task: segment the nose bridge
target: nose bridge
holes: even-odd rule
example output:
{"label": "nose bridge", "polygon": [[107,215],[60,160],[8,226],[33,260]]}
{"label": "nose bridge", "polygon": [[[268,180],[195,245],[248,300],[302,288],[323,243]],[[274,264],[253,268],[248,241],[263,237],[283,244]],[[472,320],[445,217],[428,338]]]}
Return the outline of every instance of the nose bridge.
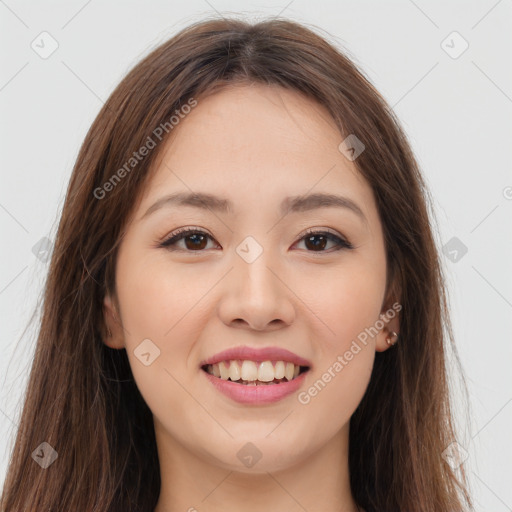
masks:
{"label": "nose bridge", "polygon": [[236,249],[237,256],[235,260],[235,270],[240,287],[240,292],[249,296],[247,298],[257,301],[260,299],[270,300],[271,296],[275,299],[278,295],[283,293],[282,286],[277,278],[275,268],[279,267],[278,261],[277,263],[274,250],[262,246],[253,236],[248,236],[239,245]]}
{"label": "nose bridge", "polygon": [[279,273],[280,264],[277,260],[277,252],[271,249],[266,249],[253,237],[247,237],[236,248],[231,276],[223,293],[220,310],[224,322],[228,323],[243,320],[254,328],[262,329],[270,323],[279,320],[285,323],[289,323],[293,320],[294,310],[290,297],[290,293]]}

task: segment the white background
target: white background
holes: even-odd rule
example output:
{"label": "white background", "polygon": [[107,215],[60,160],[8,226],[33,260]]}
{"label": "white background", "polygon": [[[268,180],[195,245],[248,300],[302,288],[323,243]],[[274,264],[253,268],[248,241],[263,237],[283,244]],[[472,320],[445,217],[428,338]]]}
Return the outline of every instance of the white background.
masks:
{"label": "white background", "polygon": [[[501,512],[512,510],[512,371],[512,271],[512,155],[512,4],[510,0],[454,1],[398,0],[394,2],[321,0],[263,1],[191,0],[187,2],[153,1],[53,1],[39,2],[0,0],[1,61],[0,66],[1,152],[0,224],[2,232],[0,279],[0,377],[0,474],[3,481],[34,347],[34,327],[23,335],[40,293],[48,264],[35,257],[32,248],[43,236],[52,239],[69,177],[80,145],[99,108],[127,71],[152,49],[185,26],[206,16],[241,14],[251,20],[278,14],[314,26],[345,50],[391,104],[405,128],[434,197],[439,227],[439,246],[456,236],[469,250],[457,263],[443,257],[448,275],[456,340],[468,381],[473,415],[469,425],[459,416],[467,431],[463,446],[468,450],[471,484],[478,511]],[[42,59],[30,46],[43,30],[49,32],[60,46],[48,59]],[[467,50],[454,60],[440,44],[455,30],[470,44]],[[451,36],[446,42],[456,51],[461,43]]]}

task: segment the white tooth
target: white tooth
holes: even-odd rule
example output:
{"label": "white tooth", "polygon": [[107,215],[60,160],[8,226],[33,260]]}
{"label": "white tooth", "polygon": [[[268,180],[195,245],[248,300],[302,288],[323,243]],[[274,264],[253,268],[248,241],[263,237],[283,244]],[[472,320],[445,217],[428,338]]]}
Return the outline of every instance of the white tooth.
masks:
{"label": "white tooth", "polygon": [[231,380],[232,381],[236,381],[240,379],[240,367],[238,363],[239,362],[232,360],[234,361],[230,361],[229,372],[229,376]]}
{"label": "white tooth", "polygon": [[295,365],[294,370],[294,378],[296,378],[299,374],[300,370],[300,366]]}
{"label": "white tooth", "polygon": [[287,361],[285,371],[285,376],[288,381],[292,380],[294,375],[294,369],[295,365],[292,363]]}
{"label": "white tooth", "polygon": [[219,364],[213,364],[212,367],[212,372],[215,377],[220,377]]}
{"label": "white tooth", "polygon": [[282,361],[277,361],[275,365],[274,374],[275,372],[275,377],[276,379],[280,379],[284,378],[285,374],[285,363]]}
{"label": "white tooth", "polygon": [[229,371],[224,361],[218,363],[218,365],[221,379],[226,380],[228,380],[229,376]]}
{"label": "white tooth", "polygon": [[241,379],[248,381],[254,381],[258,379],[258,369],[255,362],[247,360],[244,360],[241,367]]}
{"label": "white tooth", "polygon": [[271,361],[265,361],[260,364],[258,371],[258,380],[264,382],[268,382],[273,381],[275,377],[274,370],[273,366]]}

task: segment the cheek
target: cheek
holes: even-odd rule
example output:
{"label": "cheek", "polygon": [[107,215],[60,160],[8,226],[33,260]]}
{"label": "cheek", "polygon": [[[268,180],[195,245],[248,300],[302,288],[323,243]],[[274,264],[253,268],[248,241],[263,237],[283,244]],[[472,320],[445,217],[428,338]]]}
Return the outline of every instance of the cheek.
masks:
{"label": "cheek", "polygon": [[124,322],[127,329],[132,335],[150,337],[157,339],[165,345],[173,338],[173,333],[180,328],[180,324],[186,323],[187,315],[197,315],[201,310],[201,300],[211,286],[207,277],[192,265],[172,265],[163,253],[152,258],[134,255],[128,259],[119,258],[118,272],[117,277],[119,298]]}
{"label": "cheek", "polygon": [[322,327],[318,336],[316,364],[302,391],[297,397],[299,408],[307,422],[316,426],[311,426],[311,443],[316,436],[325,436],[334,435],[341,427],[349,421],[364,395],[371,377],[375,355],[375,338],[368,334],[370,328],[379,319],[382,282],[374,275],[368,273],[365,279],[358,278],[358,274],[340,273],[335,280],[330,280],[324,288],[330,298],[313,308],[328,327]]}
{"label": "cheek", "polygon": [[163,257],[150,259],[134,253],[120,256],[118,260],[117,289],[123,323],[125,330],[125,345],[133,375],[139,390],[151,410],[159,416],[168,414],[191,415],[187,408],[191,409],[190,397],[182,386],[190,380],[190,373],[199,370],[191,367],[197,362],[190,357],[194,342],[198,339],[203,328],[206,317],[204,297],[213,284],[205,275],[202,279],[194,278],[193,265],[175,268]]}
{"label": "cheek", "polygon": [[322,428],[328,428],[333,433],[348,421],[360,402],[367,388],[372,372],[375,354],[375,337],[376,331],[372,330],[379,319],[382,299],[385,289],[385,266],[382,261],[375,259],[370,263],[359,260],[341,267],[335,271],[331,270],[322,277],[318,274],[309,277],[302,290],[310,290],[306,302],[319,318],[317,336],[313,335],[320,341],[315,344],[317,352],[317,364],[308,379],[303,393],[296,398],[310,418],[324,418],[326,422]]}
{"label": "cheek", "polygon": [[[318,345],[322,350],[324,356],[342,353],[349,348],[351,342],[378,320],[385,288],[385,264],[376,258],[371,261],[366,261],[354,258],[351,262],[347,261],[336,268],[301,274],[297,280],[297,289],[301,289],[300,294],[309,308],[318,318],[318,328],[323,333],[322,340]],[[304,310],[303,314],[311,318],[311,313]],[[374,339],[369,337],[369,343]]]}

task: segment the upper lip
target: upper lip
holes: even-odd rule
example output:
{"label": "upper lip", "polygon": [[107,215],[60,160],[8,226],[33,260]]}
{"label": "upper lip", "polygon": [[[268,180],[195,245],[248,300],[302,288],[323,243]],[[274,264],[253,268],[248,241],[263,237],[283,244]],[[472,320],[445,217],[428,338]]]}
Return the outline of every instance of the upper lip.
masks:
{"label": "upper lip", "polygon": [[311,367],[311,363],[307,360],[288,350],[278,347],[274,347],[254,348],[246,346],[240,346],[225,350],[216,354],[201,362],[200,366],[218,363],[222,361],[233,360],[270,361],[278,361],[291,362],[299,366],[304,366]]}

